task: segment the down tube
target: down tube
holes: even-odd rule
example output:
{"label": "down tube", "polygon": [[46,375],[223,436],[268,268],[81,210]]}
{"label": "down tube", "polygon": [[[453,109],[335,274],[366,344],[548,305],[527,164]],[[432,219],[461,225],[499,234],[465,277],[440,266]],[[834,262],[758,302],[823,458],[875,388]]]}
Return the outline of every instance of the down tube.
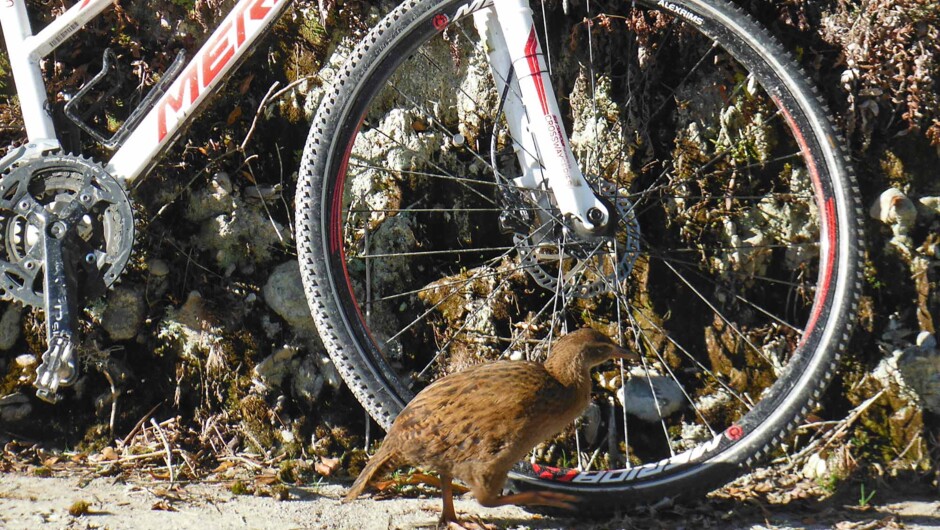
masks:
{"label": "down tube", "polygon": [[177,78],[109,161],[108,170],[114,177],[129,184],[155,164],[163,150],[167,147],[184,125],[197,114],[201,106],[212,92],[231,71],[250,47],[279,16],[289,4],[291,0],[240,0]]}

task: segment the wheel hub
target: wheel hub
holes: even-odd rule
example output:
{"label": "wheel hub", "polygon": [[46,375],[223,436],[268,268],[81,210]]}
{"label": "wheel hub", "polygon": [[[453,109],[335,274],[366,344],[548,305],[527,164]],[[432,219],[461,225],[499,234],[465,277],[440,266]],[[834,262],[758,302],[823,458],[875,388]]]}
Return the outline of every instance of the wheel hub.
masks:
{"label": "wheel hub", "polygon": [[585,231],[578,222],[559,219],[555,209],[543,205],[528,232],[514,231],[513,238],[525,269],[540,286],[548,290],[557,291],[560,287],[570,296],[581,298],[590,298],[602,293],[615,291],[619,282],[629,276],[639,253],[640,228],[635,215],[632,202],[628,199],[626,191],[609,182],[601,180],[598,184],[598,195],[608,208],[609,216],[607,225],[593,231]]}

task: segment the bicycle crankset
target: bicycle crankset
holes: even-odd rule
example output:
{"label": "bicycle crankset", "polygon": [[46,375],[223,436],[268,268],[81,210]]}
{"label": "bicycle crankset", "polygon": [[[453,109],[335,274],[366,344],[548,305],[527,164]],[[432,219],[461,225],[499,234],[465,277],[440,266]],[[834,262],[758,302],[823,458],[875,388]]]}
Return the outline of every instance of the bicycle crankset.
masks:
{"label": "bicycle crankset", "polygon": [[37,395],[48,401],[58,401],[58,387],[73,384],[78,376],[76,322],[79,300],[99,295],[118,278],[130,256],[134,231],[131,205],[121,184],[97,164],[81,157],[53,154],[30,159],[16,164],[0,178],[0,299],[18,301],[26,306],[43,307],[46,323],[47,349],[36,372]]}
{"label": "bicycle crankset", "polygon": [[513,239],[525,269],[540,286],[551,291],[561,290],[569,296],[580,298],[590,298],[603,292],[616,292],[619,281],[628,278],[639,254],[640,228],[634,212],[632,203],[615,184],[600,180],[598,186],[600,196],[612,209],[610,222],[616,225],[601,235],[591,235],[568,225],[555,214],[545,213],[554,211],[542,205],[527,231],[515,230]]}

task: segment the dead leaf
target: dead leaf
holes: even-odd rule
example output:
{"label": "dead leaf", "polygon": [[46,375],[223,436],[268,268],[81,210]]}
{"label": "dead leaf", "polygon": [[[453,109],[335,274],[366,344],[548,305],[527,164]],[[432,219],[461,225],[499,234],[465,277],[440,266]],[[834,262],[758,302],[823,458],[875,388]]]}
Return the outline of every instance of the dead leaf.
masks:
{"label": "dead leaf", "polygon": [[331,476],[340,466],[340,460],[336,458],[323,457],[321,460],[314,464],[315,471],[322,476]]}
{"label": "dead leaf", "polygon": [[164,500],[160,500],[153,504],[151,509],[154,510],[169,511],[173,512],[178,511]]}
{"label": "dead leaf", "polygon": [[228,460],[219,464],[216,468],[211,471],[214,473],[219,473],[229,469],[235,466],[235,462]]}
{"label": "dead leaf", "polygon": [[280,479],[275,475],[270,475],[264,474],[266,475],[259,475],[254,478],[257,485],[270,485],[275,484],[280,482]]}
{"label": "dead leaf", "polygon": [[244,95],[250,87],[250,85],[254,78],[254,74],[252,73],[245,77],[239,85],[238,91],[240,95]]}
{"label": "dead leaf", "polygon": [[240,118],[242,114],[242,110],[239,105],[232,110],[228,116],[227,121],[227,125],[233,125]]}

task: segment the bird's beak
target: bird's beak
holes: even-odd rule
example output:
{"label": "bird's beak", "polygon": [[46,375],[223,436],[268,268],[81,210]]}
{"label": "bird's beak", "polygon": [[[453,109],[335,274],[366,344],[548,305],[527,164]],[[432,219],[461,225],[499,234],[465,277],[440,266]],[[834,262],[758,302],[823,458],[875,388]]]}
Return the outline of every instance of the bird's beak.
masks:
{"label": "bird's beak", "polygon": [[617,359],[622,359],[626,361],[639,361],[639,356],[636,352],[614,345],[611,349],[611,357]]}

